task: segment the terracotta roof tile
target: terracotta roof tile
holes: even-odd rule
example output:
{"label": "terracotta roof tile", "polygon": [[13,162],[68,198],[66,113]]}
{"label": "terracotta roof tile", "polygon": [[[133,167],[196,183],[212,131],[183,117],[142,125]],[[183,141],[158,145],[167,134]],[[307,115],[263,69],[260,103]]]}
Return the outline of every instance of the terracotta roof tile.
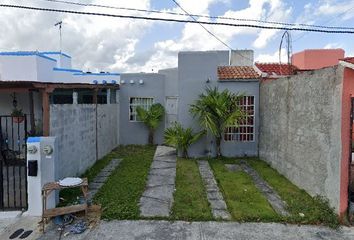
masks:
{"label": "terracotta roof tile", "polygon": [[347,58],[339,59],[340,60],[353,64],[354,64],[354,57],[345,57]]}
{"label": "terracotta roof tile", "polygon": [[260,73],[259,75],[252,66],[219,66],[217,70],[219,80],[223,80],[242,79],[257,79],[260,77]]}
{"label": "terracotta roof tile", "polygon": [[262,72],[267,73],[271,75],[292,75],[297,71],[297,67],[293,65],[284,64],[274,63],[255,63],[256,67]]}

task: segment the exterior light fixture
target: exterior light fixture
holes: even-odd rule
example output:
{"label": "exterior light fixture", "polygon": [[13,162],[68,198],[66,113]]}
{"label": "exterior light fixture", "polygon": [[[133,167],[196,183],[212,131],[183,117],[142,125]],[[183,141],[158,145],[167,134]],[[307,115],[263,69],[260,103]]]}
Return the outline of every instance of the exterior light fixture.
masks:
{"label": "exterior light fixture", "polygon": [[102,80],[103,85],[104,84],[107,84],[107,81],[106,80]]}
{"label": "exterior light fixture", "polygon": [[93,80],[94,85],[95,84],[98,84],[98,81],[97,80]]}
{"label": "exterior light fixture", "polygon": [[134,84],[135,83],[134,80],[130,80],[130,84]]}
{"label": "exterior light fixture", "polygon": [[120,80],[120,84],[125,84],[125,80]]}
{"label": "exterior light fixture", "polygon": [[211,79],[209,76],[206,81],[206,83],[210,83]]}
{"label": "exterior light fixture", "polygon": [[140,79],[139,82],[140,85],[143,85],[144,84],[144,80]]}
{"label": "exterior light fixture", "polygon": [[116,84],[118,82],[115,80],[111,80],[112,85],[113,84]]}

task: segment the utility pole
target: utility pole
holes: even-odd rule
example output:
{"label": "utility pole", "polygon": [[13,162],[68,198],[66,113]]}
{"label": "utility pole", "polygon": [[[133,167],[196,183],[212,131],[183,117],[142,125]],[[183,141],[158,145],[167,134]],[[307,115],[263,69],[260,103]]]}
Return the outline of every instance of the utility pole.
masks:
{"label": "utility pole", "polygon": [[54,27],[59,26],[59,33],[60,37],[59,35],[60,39],[60,52],[62,52],[62,23],[64,22],[60,21],[58,22],[53,26],[56,26]]}

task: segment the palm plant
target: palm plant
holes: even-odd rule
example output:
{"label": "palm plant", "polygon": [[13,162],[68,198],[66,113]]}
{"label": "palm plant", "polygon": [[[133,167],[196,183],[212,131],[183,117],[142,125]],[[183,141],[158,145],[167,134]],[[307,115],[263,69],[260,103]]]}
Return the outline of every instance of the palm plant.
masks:
{"label": "palm plant", "polygon": [[137,106],[136,110],[137,114],[137,118],[138,120],[143,122],[148,128],[149,132],[148,137],[148,143],[150,144],[154,144],[154,135],[155,131],[159,125],[163,118],[165,113],[164,107],[159,103],[155,103],[157,104],[150,105],[152,106],[147,110],[140,106]]}
{"label": "palm plant", "polygon": [[168,145],[177,148],[177,150],[181,153],[183,158],[188,158],[188,148],[193,144],[199,140],[205,133],[205,131],[201,131],[194,134],[192,128],[188,128],[184,129],[179,123],[175,123],[172,127],[166,129],[164,134],[165,142]]}
{"label": "palm plant", "polygon": [[238,103],[242,96],[233,93],[227,90],[221,92],[216,88],[207,88],[205,93],[200,94],[198,99],[191,106],[190,111],[193,115],[193,116],[198,118],[200,124],[203,128],[211,133],[211,135],[215,137],[217,157],[222,156],[221,149],[221,143],[222,137],[225,132],[227,127],[231,125],[234,126],[238,126],[240,122],[245,119],[246,113],[239,107]]}

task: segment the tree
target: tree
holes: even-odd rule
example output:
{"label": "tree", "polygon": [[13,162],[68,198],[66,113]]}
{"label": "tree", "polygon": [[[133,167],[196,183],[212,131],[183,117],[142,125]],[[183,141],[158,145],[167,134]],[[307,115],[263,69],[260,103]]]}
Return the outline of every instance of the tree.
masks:
{"label": "tree", "polygon": [[192,128],[188,128],[184,129],[179,123],[175,123],[172,127],[166,129],[164,134],[165,142],[168,145],[177,148],[178,151],[182,153],[182,157],[184,158],[188,158],[188,148],[193,144],[199,140],[205,133],[205,131],[206,130],[195,133],[194,134]]}
{"label": "tree", "polygon": [[149,132],[148,137],[148,143],[150,144],[154,144],[154,135],[155,131],[158,127],[164,116],[165,112],[164,108],[160,103],[156,103],[156,104],[151,105],[151,107],[147,110],[140,106],[137,106],[136,110],[137,114],[137,118],[138,120],[143,122],[148,128]]}
{"label": "tree", "polygon": [[222,156],[221,151],[221,143],[222,137],[225,132],[227,127],[231,125],[236,127],[246,117],[246,113],[240,108],[238,102],[241,100],[242,96],[233,93],[227,90],[221,92],[216,88],[207,88],[205,93],[200,94],[198,99],[191,105],[190,111],[193,115],[193,116],[198,118],[200,124],[204,129],[208,131],[215,137],[217,157]]}

